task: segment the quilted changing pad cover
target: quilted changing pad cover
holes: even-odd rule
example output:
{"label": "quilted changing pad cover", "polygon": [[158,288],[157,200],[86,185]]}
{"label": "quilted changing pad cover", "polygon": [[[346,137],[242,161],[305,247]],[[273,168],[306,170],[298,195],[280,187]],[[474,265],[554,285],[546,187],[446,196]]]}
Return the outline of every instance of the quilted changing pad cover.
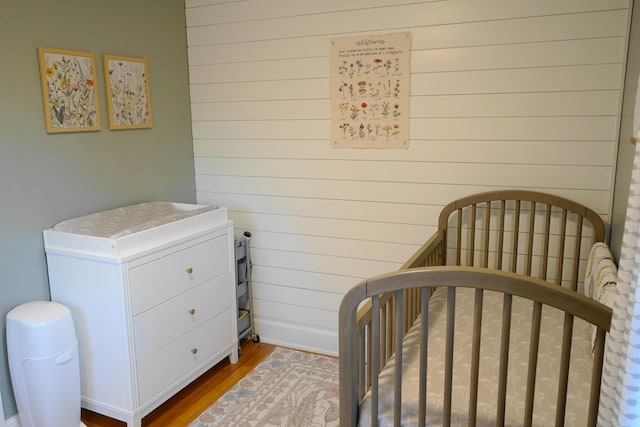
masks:
{"label": "quilted changing pad cover", "polygon": [[217,209],[219,206],[188,205],[159,201],[152,201],[103,211],[63,221],[55,225],[53,229],[62,232],[108,238],[118,238],[154,227],[183,219]]}

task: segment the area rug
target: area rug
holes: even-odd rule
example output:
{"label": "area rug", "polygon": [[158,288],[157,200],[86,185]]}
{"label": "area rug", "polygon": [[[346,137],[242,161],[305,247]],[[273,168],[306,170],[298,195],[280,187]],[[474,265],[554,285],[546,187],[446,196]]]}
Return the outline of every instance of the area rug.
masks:
{"label": "area rug", "polygon": [[277,347],[270,355],[194,421],[188,427],[210,427],[235,426],[239,427],[260,426],[279,426],[306,427],[339,426],[338,401],[339,397],[338,380],[338,359]]}

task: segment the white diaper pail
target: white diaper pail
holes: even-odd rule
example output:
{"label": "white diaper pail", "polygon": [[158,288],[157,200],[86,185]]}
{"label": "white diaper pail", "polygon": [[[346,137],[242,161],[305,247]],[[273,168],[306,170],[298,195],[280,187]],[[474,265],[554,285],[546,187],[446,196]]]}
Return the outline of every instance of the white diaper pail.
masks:
{"label": "white diaper pail", "polygon": [[80,383],[77,339],[71,314],[68,308],[61,304],[48,301],[34,301],[17,306],[7,314],[6,329],[8,359],[12,384],[20,419],[21,427],[68,427],[85,426],[80,420]]}

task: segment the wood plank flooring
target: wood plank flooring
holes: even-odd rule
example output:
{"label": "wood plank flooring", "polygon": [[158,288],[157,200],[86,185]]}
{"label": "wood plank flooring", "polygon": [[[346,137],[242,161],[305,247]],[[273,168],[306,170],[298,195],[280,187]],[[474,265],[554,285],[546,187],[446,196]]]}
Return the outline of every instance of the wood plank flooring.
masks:
{"label": "wood plank flooring", "polygon": [[[274,345],[244,341],[241,346],[242,350],[237,364],[232,365],[227,358],[201,376],[170,399],[142,419],[142,427],[165,427],[169,426],[176,427],[186,426],[205,410],[270,354],[275,349]],[[125,427],[126,423],[83,409],[82,414],[82,421],[89,427]]]}

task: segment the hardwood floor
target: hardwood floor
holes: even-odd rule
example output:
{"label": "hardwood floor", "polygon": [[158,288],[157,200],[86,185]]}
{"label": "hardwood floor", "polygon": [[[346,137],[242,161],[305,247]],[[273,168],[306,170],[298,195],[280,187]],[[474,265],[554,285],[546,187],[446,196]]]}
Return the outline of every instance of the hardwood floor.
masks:
{"label": "hardwood floor", "polygon": [[[230,364],[228,358],[225,359],[145,417],[142,421],[142,427],[181,426],[186,426],[205,410],[270,354],[276,346],[244,340],[241,346],[241,353],[238,363],[234,365]],[[89,427],[124,427],[126,423],[83,409],[82,414],[82,421]]]}

